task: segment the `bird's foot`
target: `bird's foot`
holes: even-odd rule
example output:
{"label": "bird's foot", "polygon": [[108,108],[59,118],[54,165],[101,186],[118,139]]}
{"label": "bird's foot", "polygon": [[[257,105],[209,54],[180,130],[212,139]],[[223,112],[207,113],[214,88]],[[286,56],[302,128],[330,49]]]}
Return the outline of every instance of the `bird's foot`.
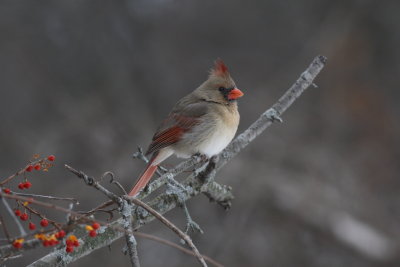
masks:
{"label": "bird's foot", "polygon": [[193,232],[198,232],[202,234],[204,233],[202,229],[200,228],[199,224],[196,223],[192,218],[188,210],[186,203],[184,201],[183,206],[184,211],[186,218],[186,225],[185,232],[187,235],[190,231]]}
{"label": "bird's foot", "polygon": [[142,219],[149,215],[148,211],[141,207],[137,206],[135,206],[133,211],[137,220],[137,223],[140,225],[144,224],[143,223]]}
{"label": "bird's foot", "polygon": [[172,175],[167,174],[167,180],[166,187],[167,185],[166,194],[167,194],[175,196],[180,204],[184,203],[185,199],[187,199],[186,195],[191,193],[191,189],[192,190],[190,187],[186,187],[174,179]]}
{"label": "bird's foot", "polygon": [[267,118],[273,122],[277,121],[282,123],[283,121],[281,117],[280,117],[278,112],[273,108],[268,109],[265,113],[264,113]]}
{"label": "bird's foot", "polygon": [[191,157],[194,158],[199,158],[201,162],[205,162],[209,160],[209,157],[206,155],[199,152],[195,154]]}
{"label": "bird's foot", "polygon": [[[197,223],[191,217],[185,202],[186,198],[187,199],[186,195],[192,193],[192,189],[190,187],[186,187],[177,181],[171,176],[167,176],[167,188],[166,193],[172,195],[177,199],[179,204],[183,209],[185,214],[186,220],[186,225],[185,232],[187,235],[190,231],[203,233],[203,231]],[[180,241],[184,243],[183,239]]]}

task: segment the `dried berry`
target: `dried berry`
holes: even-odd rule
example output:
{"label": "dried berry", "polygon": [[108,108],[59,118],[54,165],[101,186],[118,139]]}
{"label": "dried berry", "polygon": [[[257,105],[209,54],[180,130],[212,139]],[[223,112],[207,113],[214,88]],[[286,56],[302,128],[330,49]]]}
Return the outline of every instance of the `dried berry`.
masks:
{"label": "dried berry", "polygon": [[73,241],[69,239],[66,240],[66,245],[69,246],[73,246],[74,245],[74,241]]}
{"label": "dried berry", "polygon": [[34,223],[30,222],[29,225],[29,229],[31,230],[35,230],[36,229],[36,225]]}
{"label": "dried berry", "polygon": [[8,188],[4,188],[3,191],[5,194],[11,194],[11,190]]}
{"label": "dried berry", "polygon": [[24,221],[28,220],[28,214],[26,213],[24,213],[20,215],[20,219]]}
{"label": "dried berry", "polygon": [[60,230],[56,235],[57,238],[61,238],[65,237],[66,234],[64,230]]}
{"label": "dried berry", "polygon": [[49,223],[47,219],[43,219],[40,221],[40,225],[43,227],[49,226],[48,225]]}
{"label": "dried berry", "polygon": [[23,187],[27,189],[28,189],[32,186],[31,182],[27,181],[24,183],[23,182]]}
{"label": "dried berry", "polygon": [[17,240],[13,242],[13,247],[17,249],[18,249],[22,248],[23,238],[21,242],[21,240]]}
{"label": "dried berry", "polygon": [[27,172],[31,172],[33,170],[33,166],[31,165],[29,165],[26,169]]}
{"label": "dried berry", "polygon": [[89,233],[89,236],[92,237],[96,237],[97,236],[97,232],[95,230],[91,230]]}
{"label": "dried berry", "polygon": [[96,222],[95,221],[92,225],[93,229],[96,230],[100,228],[100,224]]}

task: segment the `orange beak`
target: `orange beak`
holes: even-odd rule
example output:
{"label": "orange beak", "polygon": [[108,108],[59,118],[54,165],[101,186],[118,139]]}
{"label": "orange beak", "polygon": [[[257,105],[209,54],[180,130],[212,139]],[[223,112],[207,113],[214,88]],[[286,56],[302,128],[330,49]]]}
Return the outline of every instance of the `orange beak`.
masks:
{"label": "orange beak", "polygon": [[234,100],[243,96],[245,94],[242,91],[237,88],[235,88],[231,90],[228,95],[228,99],[230,100]]}

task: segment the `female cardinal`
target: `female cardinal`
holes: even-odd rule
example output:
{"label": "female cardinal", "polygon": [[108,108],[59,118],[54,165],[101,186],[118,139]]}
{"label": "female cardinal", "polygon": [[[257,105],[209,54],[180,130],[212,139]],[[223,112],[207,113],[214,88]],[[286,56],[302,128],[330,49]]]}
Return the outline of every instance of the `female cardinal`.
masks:
{"label": "female cardinal", "polygon": [[179,100],[170,113],[157,130],[145,155],[152,155],[145,170],[132,189],[128,196],[133,196],[146,186],[156,170],[158,165],[167,158],[174,154],[179,157],[186,158],[198,153],[210,157],[219,153],[228,145],[233,138],[237,130],[240,118],[236,100],[244,94],[236,87],[235,83],[231,77],[226,66],[221,60],[217,60],[207,80],[191,93]]}

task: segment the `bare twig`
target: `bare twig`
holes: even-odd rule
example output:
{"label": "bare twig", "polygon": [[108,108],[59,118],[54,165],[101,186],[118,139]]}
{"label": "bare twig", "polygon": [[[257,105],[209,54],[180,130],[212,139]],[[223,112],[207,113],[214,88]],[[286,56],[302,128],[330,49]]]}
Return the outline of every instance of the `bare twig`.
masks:
{"label": "bare twig", "polygon": [[101,178],[102,180],[106,175],[110,176],[110,182],[111,184],[115,184],[121,191],[125,196],[127,193],[123,186],[116,180],[115,181],[115,176],[112,172],[108,171],[104,173]]}
{"label": "bare twig", "polygon": [[0,266],[4,266],[1,264],[5,264],[3,263],[9,260],[11,260],[22,257],[24,255],[20,254],[14,255],[12,254],[8,254],[10,255],[5,256],[0,259]]}
{"label": "bare twig", "polygon": [[26,201],[43,207],[52,209],[66,213],[70,213],[75,215],[77,216],[81,215],[79,213],[75,212],[57,205],[51,204],[45,202],[39,201],[34,199],[16,195],[6,194],[0,192],[0,198],[5,198],[17,200],[24,202]]}
{"label": "bare twig", "polygon": [[112,200],[117,203],[119,203],[120,200],[118,196],[113,193],[105,188],[96,181],[95,180],[94,178],[87,175],[81,171],[78,171],[75,169],[66,164],[65,163],[64,167],[71,172],[80,178],[84,180],[87,185],[92,186],[104,194]]}
{"label": "bare twig", "polygon": [[205,263],[204,259],[196,247],[193,243],[189,235],[188,235],[182,231],[166,218],[159,213],[151,207],[142,201],[135,198],[129,198],[130,201],[139,206],[140,206],[148,211],[165,225],[173,231],[181,238],[185,241],[195,254],[196,257],[201,264],[203,266],[207,266],[206,261]]}
{"label": "bare twig", "polygon": [[61,228],[61,224],[56,222],[57,221],[54,221],[50,219],[49,219],[42,214],[36,210],[30,207],[28,206],[30,205],[25,205],[24,208],[28,210],[30,212],[34,214],[43,219],[45,219],[51,224],[57,228],[59,229]]}
{"label": "bare twig", "polygon": [[63,197],[59,197],[44,195],[33,194],[25,193],[21,193],[12,191],[12,194],[29,197],[42,198],[46,199],[55,200],[70,201],[76,203],[74,204],[79,204],[79,201],[77,199],[73,198]]}
{"label": "bare twig", "polygon": [[[195,256],[194,252],[181,246],[177,244],[162,238],[152,235],[145,233],[139,232],[135,232],[135,236],[141,237],[144,238],[151,240],[170,246],[179,250],[189,255],[194,256]],[[217,267],[224,267],[222,264],[211,258],[203,254],[202,253],[203,258],[208,262],[213,265]]]}
{"label": "bare twig", "polygon": [[0,225],[3,229],[3,230],[8,242],[12,241],[11,240],[11,238],[8,230],[2,215],[0,213]]}
{"label": "bare twig", "polygon": [[2,194],[0,191],[0,198],[1,198],[4,205],[6,209],[10,215],[14,220],[14,221],[18,227],[21,236],[22,235],[26,235],[26,232],[24,228],[18,219],[15,215],[13,211],[9,205],[9,204],[5,198],[6,197],[11,195]]}

